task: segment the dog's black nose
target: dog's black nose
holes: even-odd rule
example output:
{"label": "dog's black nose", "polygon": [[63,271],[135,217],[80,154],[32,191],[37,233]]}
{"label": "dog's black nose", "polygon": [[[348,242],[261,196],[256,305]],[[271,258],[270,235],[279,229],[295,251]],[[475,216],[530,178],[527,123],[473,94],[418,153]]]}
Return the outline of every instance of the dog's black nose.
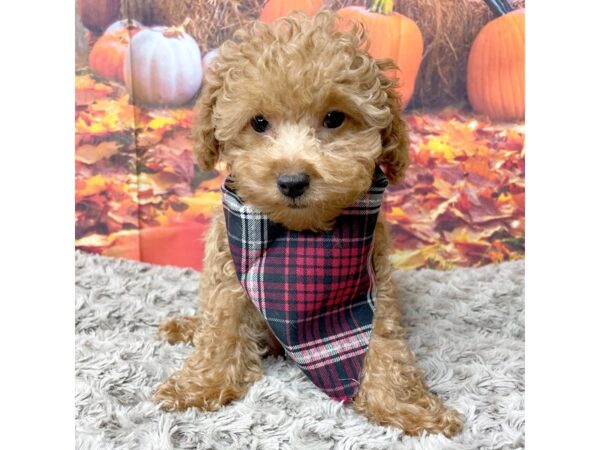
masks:
{"label": "dog's black nose", "polygon": [[306,173],[299,173],[295,174],[283,174],[278,176],[277,180],[277,184],[279,189],[281,193],[288,197],[293,199],[299,197],[304,193],[310,182],[309,177]]}

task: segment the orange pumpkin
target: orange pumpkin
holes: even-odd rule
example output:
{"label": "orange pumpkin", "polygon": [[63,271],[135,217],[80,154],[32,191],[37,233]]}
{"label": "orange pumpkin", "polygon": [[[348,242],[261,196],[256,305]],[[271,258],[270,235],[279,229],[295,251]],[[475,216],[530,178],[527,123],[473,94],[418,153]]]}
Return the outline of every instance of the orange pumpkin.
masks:
{"label": "orange pumpkin", "polygon": [[524,71],[525,59],[525,16],[524,9],[520,9],[508,13],[489,22],[480,32],[473,43],[469,56],[467,72],[467,89],[470,102],[476,112],[483,113],[496,120],[523,120],[525,115],[525,75]]}
{"label": "orange pumpkin", "polygon": [[120,82],[124,82],[124,63],[126,55],[128,51],[130,38],[141,29],[135,26],[129,26],[129,27],[113,33],[106,34],[100,37],[91,50],[89,57],[89,64],[92,71],[96,74],[102,77]]}
{"label": "orange pumpkin", "polygon": [[258,19],[266,23],[272,23],[277,19],[295,11],[303,12],[311,16],[315,14],[323,4],[323,0],[269,0],[264,6]]}
{"label": "orange pumpkin", "polygon": [[[420,30],[414,21],[398,13],[392,11],[393,1],[374,1],[371,10],[357,6],[351,6],[340,9],[338,13],[342,18],[354,20],[362,23],[368,32],[370,43],[369,52],[375,59],[388,58],[393,60],[400,70],[389,71],[388,76],[398,79],[398,92],[405,107],[409,103],[413,93],[419,68],[421,63],[423,52],[423,38]],[[377,8],[376,5],[383,6],[383,8]],[[377,9],[382,13],[374,11]]]}

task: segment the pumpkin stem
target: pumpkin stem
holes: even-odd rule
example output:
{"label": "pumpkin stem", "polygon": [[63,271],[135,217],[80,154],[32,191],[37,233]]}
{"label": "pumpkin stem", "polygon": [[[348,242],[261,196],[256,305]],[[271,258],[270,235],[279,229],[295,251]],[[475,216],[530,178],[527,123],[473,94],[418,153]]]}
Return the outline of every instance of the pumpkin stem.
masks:
{"label": "pumpkin stem", "polygon": [[178,26],[174,26],[170,27],[163,32],[164,37],[169,37],[182,38],[185,32],[185,28],[191,21],[192,20],[188,17]]}
{"label": "pumpkin stem", "polygon": [[133,19],[130,17],[126,19],[125,28],[130,29],[128,28],[135,27],[135,24],[133,23]]}
{"label": "pumpkin stem", "polygon": [[179,25],[179,28],[184,29],[188,26],[191,21],[191,19],[190,17],[186,17],[184,21]]}
{"label": "pumpkin stem", "polygon": [[131,31],[139,29],[139,26],[133,23],[133,19],[129,18],[126,21],[125,28],[127,31]]}
{"label": "pumpkin stem", "polygon": [[373,0],[369,9],[370,11],[380,13],[386,15],[390,15],[393,11],[393,0]]}

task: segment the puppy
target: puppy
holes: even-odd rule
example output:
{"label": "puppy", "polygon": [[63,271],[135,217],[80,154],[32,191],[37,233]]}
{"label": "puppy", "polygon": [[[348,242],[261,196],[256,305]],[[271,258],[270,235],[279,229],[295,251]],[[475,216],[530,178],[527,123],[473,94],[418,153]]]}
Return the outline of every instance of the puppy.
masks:
{"label": "puppy", "polygon": [[[368,55],[366,34],[360,25],[344,26],[334,14],[323,12],[313,18],[294,16],[283,19],[270,26],[261,23],[237,32],[232,40],[225,42],[206,75],[203,90],[195,109],[195,121],[192,132],[197,159],[203,168],[211,171],[219,159],[225,161],[237,196],[289,231],[327,233],[334,227],[337,218],[371,188],[376,167],[382,167],[390,184],[401,180],[408,162],[408,140],[394,83],[385,73],[395,68],[390,60],[375,60]],[[265,354],[281,352],[281,346],[241,283],[228,241],[225,217],[222,211],[216,214],[206,238],[206,250],[197,316],[168,320],[160,325],[159,333],[170,342],[192,342],[195,348],[185,365],[158,388],[153,399],[167,410],[182,410],[191,406],[212,411],[244,395],[251,384],[262,377],[261,360]],[[390,243],[381,216],[374,226],[370,256],[377,288],[371,334],[356,389],[351,398],[352,406],[374,423],[395,426],[412,435],[425,431],[452,436],[463,427],[457,413],[428,391],[404,335],[400,305],[391,276],[392,270],[388,257]]]}

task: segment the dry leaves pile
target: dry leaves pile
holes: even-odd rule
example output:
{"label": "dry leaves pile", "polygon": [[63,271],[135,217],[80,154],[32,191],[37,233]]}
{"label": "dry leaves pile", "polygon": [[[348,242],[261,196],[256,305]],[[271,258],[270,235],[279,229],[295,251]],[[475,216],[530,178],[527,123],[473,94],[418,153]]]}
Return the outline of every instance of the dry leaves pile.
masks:
{"label": "dry leaves pile", "polygon": [[389,222],[395,247],[393,258],[394,266],[406,268],[429,267],[446,269],[455,266],[476,266],[492,262],[522,258],[524,254],[525,199],[524,174],[525,167],[524,150],[524,131],[522,125],[494,125],[482,118],[464,114],[452,109],[446,109],[432,114],[413,114],[406,117],[411,129],[411,164],[403,184],[391,189],[386,198],[385,212]]}
{"label": "dry leaves pile", "polygon": [[[76,77],[76,247],[108,255],[129,257],[167,264],[200,266],[200,254],[193,259],[179,258],[178,254],[188,252],[191,244],[201,240],[214,208],[220,204],[219,188],[223,174],[202,172],[194,163],[188,134],[191,123],[191,109],[143,109],[129,104],[129,98],[121,86],[100,82],[88,74]],[[522,125],[494,125],[480,118],[450,109],[428,114],[410,114],[405,117],[411,128],[411,165],[403,184],[389,188],[384,206],[394,243],[392,258],[395,266],[400,268],[471,266],[524,257],[524,133]],[[170,235],[163,230],[175,230]]]}

